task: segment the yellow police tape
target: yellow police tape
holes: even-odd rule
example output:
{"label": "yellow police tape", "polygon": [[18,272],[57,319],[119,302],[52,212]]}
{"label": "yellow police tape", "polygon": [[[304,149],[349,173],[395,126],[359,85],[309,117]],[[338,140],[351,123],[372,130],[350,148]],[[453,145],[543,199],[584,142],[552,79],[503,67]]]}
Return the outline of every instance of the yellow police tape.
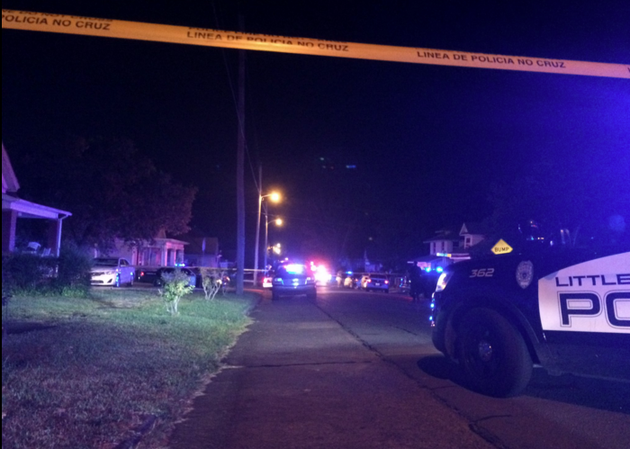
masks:
{"label": "yellow police tape", "polygon": [[341,42],[302,38],[267,35],[125,21],[8,10],[2,10],[2,28],[140,40],[226,48],[360,59],[464,67],[581,75],[620,78],[630,78],[630,64],[601,63],[474,53],[454,51]]}

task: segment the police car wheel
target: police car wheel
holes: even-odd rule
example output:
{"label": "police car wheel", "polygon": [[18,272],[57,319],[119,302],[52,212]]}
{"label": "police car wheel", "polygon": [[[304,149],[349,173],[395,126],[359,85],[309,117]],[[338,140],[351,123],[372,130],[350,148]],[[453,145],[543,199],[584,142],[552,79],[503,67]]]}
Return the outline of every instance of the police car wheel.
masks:
{"label": "police car wheel", "polygon": [[493,310],[484,308],[477,308],[468,312],[462,319],[459,326],[457,345],[457,358],[466,378],[470,382],[473,389],[488,395],[500,397],[507,397],[517,395],[525,388],[531,377],[533,364],[525,342],[517,329],[497,312]]}

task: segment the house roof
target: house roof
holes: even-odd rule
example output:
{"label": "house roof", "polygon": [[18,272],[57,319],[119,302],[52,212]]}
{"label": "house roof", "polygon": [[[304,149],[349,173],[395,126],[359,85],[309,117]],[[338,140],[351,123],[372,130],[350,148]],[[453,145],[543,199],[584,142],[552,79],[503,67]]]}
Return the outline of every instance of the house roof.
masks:
{"label": "house roof", "polygon": [[458,234],[454,230],[448,229],[444,229],[442,230],[436,231],[435,236],[422,242],[424,243],[428,243],[436,241],[459,241],[460,239]]}
{"label": "house roof", "polygon": [[488,231],[487,227],[481,223],[477,222],[464,222],[460,230],[459,235],[461,236],[469,234],[480,235],[487,235]]}
{"label": "house roof", "polygon": [[20,187],[16,176],[9,158],[3,143],[2,144],[2,192],[3,194],[7,192],[14,193],[18,191]]}

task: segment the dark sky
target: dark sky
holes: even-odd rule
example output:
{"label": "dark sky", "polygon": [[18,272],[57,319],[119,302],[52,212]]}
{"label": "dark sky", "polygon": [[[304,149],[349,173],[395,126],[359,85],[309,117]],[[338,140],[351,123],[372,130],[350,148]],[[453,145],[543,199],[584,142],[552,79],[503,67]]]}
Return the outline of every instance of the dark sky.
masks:
{"label": "dark sky", "polygon": [[[246,116],[248,155],[248,231],[254,226],[256,197],[251,168],[262,162],[265,186],[277,186],[287,193],[284,215],[292,216],[289,205],[310,201],[312,187],[304,188],[302,168],[321,154],[339,164],[354,163],[371,185],[363,191],[359,184],[330,196],[331,205],[341,196],[375,195],[375,208],[405,218],[418,237],[442,225],[459,225],[462,220],[480,220],[493,211],[486,200],[490,183],[525,175],[536,161],[549,158],[593,184],[593,196],[606,190],[618,193],[602,196],[602,201],[618,201],[610,210],[627,207],[630,158],[630,81],[622,79],[516,72],[252,52],[247,53]],[[2,31],[2,138],[12,158],[32,141],[62,134],[125,136],[180,182],[200,186],[193,224],[205,233],[219,236],[224,247],[235,246],[234,165],[236,149],[236,51],[212,48],[9,30]],[[416,1],[309,2],[213,1],[200,2],[46,1],[3,0],[2,8],[237,31],[239,9],[248,32],[354,42],[534,57],[630,64],[630,2],[624,0],[588,2]]]}

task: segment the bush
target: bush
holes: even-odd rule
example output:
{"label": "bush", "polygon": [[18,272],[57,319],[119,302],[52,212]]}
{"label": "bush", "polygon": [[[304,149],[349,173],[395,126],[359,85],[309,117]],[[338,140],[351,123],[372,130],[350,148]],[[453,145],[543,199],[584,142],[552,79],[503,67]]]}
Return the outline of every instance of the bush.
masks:
{"label": "bush", "polygon": [[51,280],[57,268],[57,259],[53,258],[46,258],[31,254],[12,254],[7,256],[3,256],[2,265],[3,297],[6,293],[10,294],[17,291],[25,291],[32,292],[44,289],[49,288]]}
{"label": "bush", "polygon": [[223,287],[223,278],[222,273],[213,268],[201,267],[200,272],[202,279],[202,287],[204,291],[205,299],[210,300],[214,298],[218,292]]}
{"label": "bush", "polygon": [[180,270],[178,269],[170,273],[162,273],[163,288],[159,290],[159,293],[164,299],[167,311],[172,315],[178,315],[178,304],[182,297],[190,293],[194,290],[194,286],[189,285],[190,280],[188,276]]}
{"label": "bush", "polygon": [[59,258],[47,257],[42,257],[38,255],[17,253],[2,257],[2,288],[3,296],[16,293],[25,294],[25,293],[38,295],[63,294],[67,291],[75,293],[85,293],[89,289],[90,281],[91,258],[74,246],[68,246],[62,250]]}
{"label": "bush", "polygon": [[54,286],[59,293],[64,293],[67,289],[74,293],[81,292],[87,292],[90,286],[91,277],[90,272],[92,265],[92,260],[89,256],[74,245],[68,244],[62,248],[58,262],[58,267],[57,276],[54,281]]}

